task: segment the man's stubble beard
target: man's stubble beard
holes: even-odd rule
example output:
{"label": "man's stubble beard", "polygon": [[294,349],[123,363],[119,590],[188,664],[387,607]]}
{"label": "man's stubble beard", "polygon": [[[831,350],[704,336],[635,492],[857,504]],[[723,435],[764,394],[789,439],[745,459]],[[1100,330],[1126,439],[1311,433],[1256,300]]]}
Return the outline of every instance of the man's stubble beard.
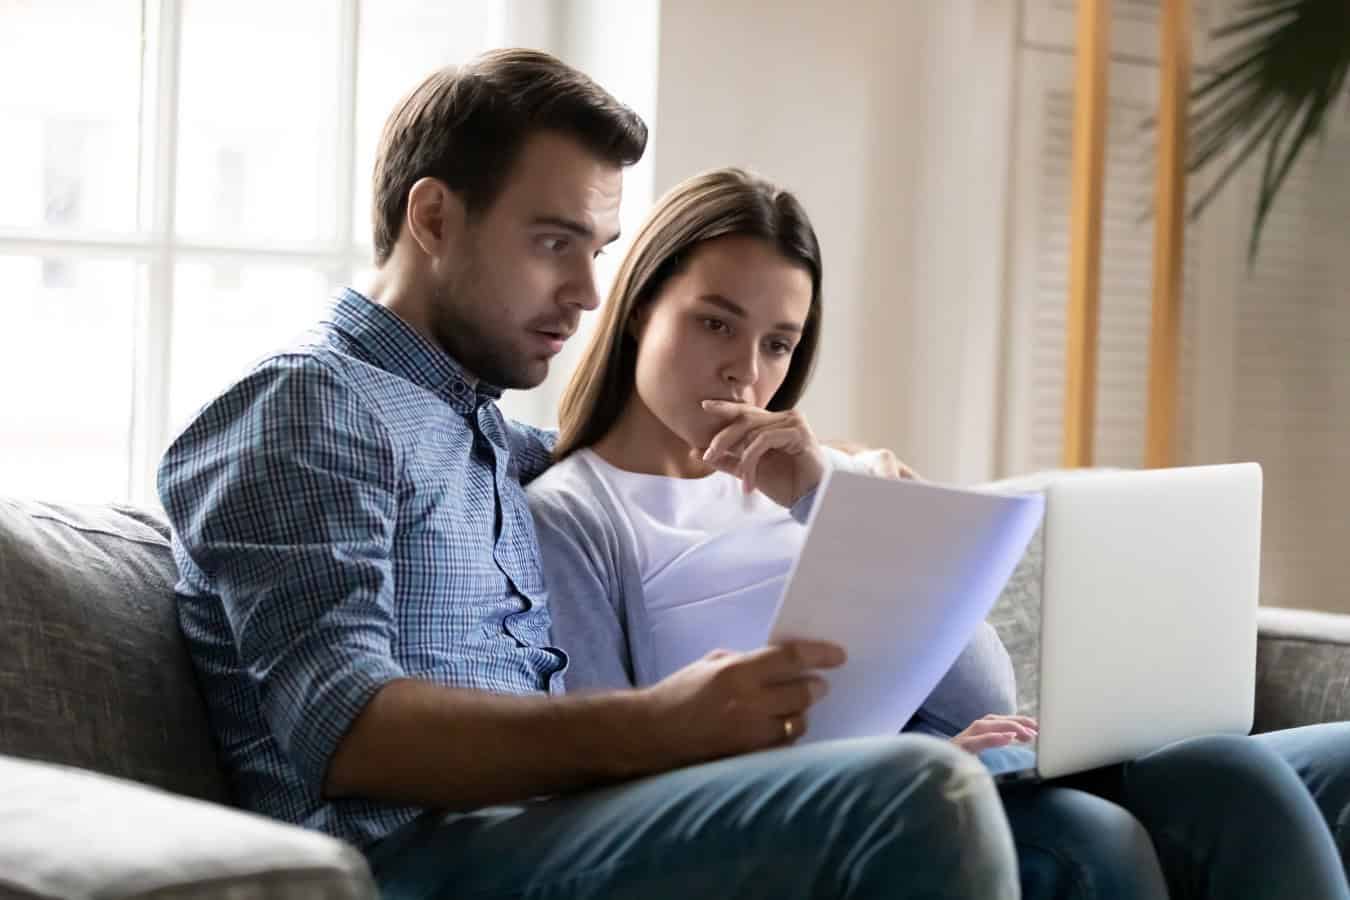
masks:
{"label": "man's stubble beard", "polygon": [[520,359],[509,335],[494,333],[491,321],[486,319],[484,312],[508,301],[483,295],[489,292],[483,271],[474,258],[458,273],[436,287],[433,302],[432,331],[439,345],[471,374],[480,380],[498,388],[518,390],[536,388],[548,371],[546,365],[542,376],[531,372],[528,360]]}

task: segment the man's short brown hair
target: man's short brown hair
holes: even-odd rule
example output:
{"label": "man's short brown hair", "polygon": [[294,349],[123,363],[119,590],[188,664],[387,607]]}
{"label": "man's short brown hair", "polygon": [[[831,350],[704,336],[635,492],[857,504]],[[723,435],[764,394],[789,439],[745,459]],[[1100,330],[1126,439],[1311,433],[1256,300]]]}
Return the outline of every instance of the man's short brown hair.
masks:
{"label": "man's short brown hair", "polygon": [[492,207],[526,139],[539,131],[555,131],[575,138],[599,157],[618,166],[628,166],[641,159],[649,133],[641,118],[584,74],[545,52],[517,49],[488,51],[463,65],[444,68],[427,77],[397,105],[383,128],[373,175],[372,210],[375,261],[378,266],[387,261],[399,236],[411,186],[422,177],[437,177],[462,199],[470,217]]}

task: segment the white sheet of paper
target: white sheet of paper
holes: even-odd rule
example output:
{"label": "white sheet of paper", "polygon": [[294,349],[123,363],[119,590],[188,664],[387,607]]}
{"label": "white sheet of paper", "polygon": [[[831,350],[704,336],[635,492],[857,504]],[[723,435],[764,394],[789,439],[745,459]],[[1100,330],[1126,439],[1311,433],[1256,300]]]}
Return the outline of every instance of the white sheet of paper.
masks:
{"label": "white sheet of paper", "polygon": [[806,741],[894,734],[906,724],[955,661],[1006,585],[1043,517],[1045,499],[1040,495],[1006,496],[908,481],[884,480],[833,470],[823,484],[810,520],[807,538],[789,579],[771,629],[770,643],[792,638],[826,640],[841,645],[849,655],[845,666],[822,673],[830,684],[830,692],[808,711]]}

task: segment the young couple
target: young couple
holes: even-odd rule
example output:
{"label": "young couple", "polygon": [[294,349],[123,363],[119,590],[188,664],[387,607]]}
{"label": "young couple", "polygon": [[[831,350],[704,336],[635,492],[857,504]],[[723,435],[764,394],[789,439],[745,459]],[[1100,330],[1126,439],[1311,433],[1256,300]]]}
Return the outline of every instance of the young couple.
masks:
{"label": "young couple", "polygon": [[1067,783],[996,790],[982,758],[1035,735],[1035,722],[1014,716],[1011,667],[996,634],[983,627],[916,718],[914,734],[796,746],[823,685],[815,673],[842,663],[840,648],[808,642],[680,659],[671,652],[669,610],[696,603],[709,647],[729,617],[767,618],[828,457],[794,407],[806,384],[822,325],[822,257],[806,214],[790,194],[733,169],[684,182],[659,202],[624,261],[591,346],[566,395],[560,436],[504,420],[494,403],[502,389],[535,387],[584,312],[598,306],[592,259],[616,235],[622,171],[644,152],[642,121],[588,79],[545,54],[503,50],[431,76],[399,104],[384,129],[374,180],[375,277],[362,293],[346,290],[309,337],[265,360],[201,411],[164,456],[159,488],[174,529],[182,624],[206,695],[223,759],[243,806],[352,840],[366,851],[387,897],[1082,897],[1347,898],[1341,824],[1350,809],[1350,734],[1337,725],[1255,738],[1199,738]]}

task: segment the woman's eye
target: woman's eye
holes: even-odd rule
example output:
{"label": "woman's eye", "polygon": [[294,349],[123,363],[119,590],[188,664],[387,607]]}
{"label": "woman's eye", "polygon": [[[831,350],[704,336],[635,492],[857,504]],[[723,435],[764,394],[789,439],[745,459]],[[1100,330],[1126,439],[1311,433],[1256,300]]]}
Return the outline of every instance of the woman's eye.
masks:
{"label": "woman's eye", "polygon": [[779,356],[791,353],[793,348],[790,344],[784,341],[772,341],[769,345],[770,352]]}
{"label": "woman's eye", "polygon": [[725,322],[719,319],[713,318],[706,318],[702,320],[707,329],[716,333],[722,333],[727,330],[727,326]]}

